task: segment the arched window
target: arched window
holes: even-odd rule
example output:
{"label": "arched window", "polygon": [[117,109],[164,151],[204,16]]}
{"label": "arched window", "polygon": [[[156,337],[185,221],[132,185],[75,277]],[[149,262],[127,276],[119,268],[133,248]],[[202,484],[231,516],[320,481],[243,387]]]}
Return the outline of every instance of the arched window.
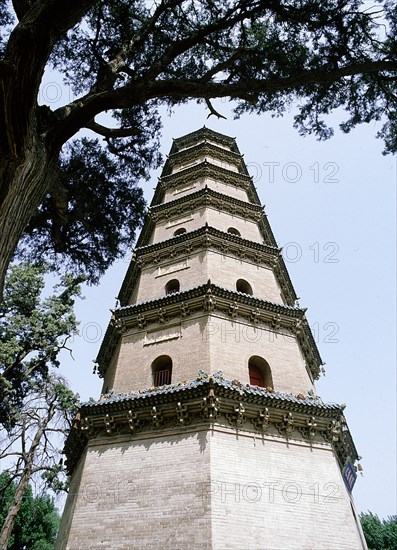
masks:
{"label": "arched window", "polygon": [[237,229],[233,227],[229,227],[227,231],[229,233],[237,236],[241,236],[241,234]]}
{"label": "arched window", "polygon": [[251,295],[253,294],[252,288],[250,284],[245,280],[243,279],[238,279],[236,283],[236,290],[239,292]]}
{"label": "arched window", "polygon": [[255,385],[261,387],[269,388],[273,389],[273,383],[271,371],[270,367],[266,361],[262,358],[258,356],[252,356],[249,360],[248,364],[250,384]]}
{"label": "arched window", "polygon": [[179,292],[180,288],[180,284],[178,280],[176,279],[171,279],[165,286],[165,291],[167,295],[170,294],[174,293]]}
{"label": "arched window", "polygon": [[178,236],[187,232],[186,230],[187,229],[183,227],[178,229],[174,232],[174,236]]}
{"label": "arched window", "polygon": [[172,370],[172,359],[167,355],[162,355],[153,361],[151,368],[152,368],[153,384],[156,387],[171,384]]}

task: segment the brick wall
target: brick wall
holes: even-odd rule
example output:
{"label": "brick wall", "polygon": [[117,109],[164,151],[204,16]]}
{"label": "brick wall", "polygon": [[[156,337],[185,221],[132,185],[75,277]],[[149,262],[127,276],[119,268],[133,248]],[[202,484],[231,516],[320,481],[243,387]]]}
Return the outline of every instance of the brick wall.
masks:
{"label": "brick wall", "polygon": [[302,549],[313,550],[357,550],[365,547],[359,535],[359,528],[354,518],[351,504],[332,450],[328,446],[308,445],[298,441],[286,441],[282,439],[272,441],[217,432],[211,438],[211,467],[212,491],[211,506],[213,530],[213,550],[237,549],[270,550]]}
{"label": "brick wall", "polygon": [[242,238],[261,243],[264,241],[256,222],[244,219],[241,217],[233,215],[211,208],[200,208],[191,213],[184,213],[177,217],[166,220],[162,220],[157,223],[150,242],[152,243],[166,240],[172,238],[175,231],[183,227],[188,232],[195,230],[202,227],[207,223],[210,226],[225,232],[232,226],[239,231]]}
{"label": "brick wall", "polygon": [[213,178],[195,178],[193,174],[191,177],[191,183],[187,184],[182,184],[177,187],[170,188],[165,193],[163,202],[167,202],[197,191],[205,187],[206,186],[214,190],[234,198],[245,201],[248,201],[248,197],[246,191],[239,187],[214,180]]}
{"label": "brick wall", "polygon": [[358,550],[366,547],[360,538],[359,529],[332,450],[328,445],[317,443],[311,445],[292,439],[288,441],[280,437],[255,435],[242,430],[237,433],[229,427],[216,426],[214,430],[196,432],[187,427],[185,432],[138,435],[131,439],[116,438],[92,442],[88,449],[78,495],[70,494],[56,550],[97,550],[101,548],[114,550],[147,549],[276,550],[304,550]]}
{"label": "brick wall", "polygon": [[206,283],[210,278],[212,283],[232,291],[236,291],[236,283],[238,279],[242,278],[248,281],[252,288],[254,297],[283,304],[279,287],[271,269],[264,266],[260,266],[229,256],[210,251],[202,251],[188,256],[179,258],[172,261],[164,262],[156,266],[147,267],[142,270],[139,282],[133,294],[131,303],[137,303],[158,298],[165,296],[165,284],[172,279],[178,279],[180,283],[180,290],[184,291]]}
{"label": "brick wall", "polygon": [[210,504],[202,498],[201,493],[209,483],[209,454],[206,432],[199,432],[148,438],[129,441],[117,441],[116,437],[109,442],[93,443],[89,448],[84,461],[84,471],[77,497],[69,494],[66,509],[73,507],[73,521],[69,526],[67,510],[64,516],[56,548],[60,550],[98,550],[102,549],[121,550],[153,550],[159,548],[179,549],[190,548],[206,550],[211,548]]}
{"label": "brick wall", "polygon": [[259,356],[267,361],[271,369],[275,390],[294,394],[305,393],[313,387],[305,366],[305,362],[295,336],[266,328],[235,321],[226,316],[202,314],[189,316],[184,322],[153,327],[149,330],[134,331],[123,336],[122,343],[118,357],[117,367],[110,368],[105,380],[105,387],[121,393],[132,391],[152,386],[153,382],[151,366],[154,360],[163,355],[170,356],[173,364],[172,383],[195,379],[199,370],[212,373],[222,370],[225,377],[231,380],[236,379],[243,383],[249,383],[248,362],[251,356]]}

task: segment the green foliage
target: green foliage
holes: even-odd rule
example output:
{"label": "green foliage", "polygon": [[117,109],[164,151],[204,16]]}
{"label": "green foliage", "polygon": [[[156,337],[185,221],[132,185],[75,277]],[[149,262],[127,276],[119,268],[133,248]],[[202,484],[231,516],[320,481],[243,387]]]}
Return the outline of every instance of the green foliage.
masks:
{"label": "green foliage", "polygon": [[360,514],[360,519],[369,550],[397,550],[397,516],[390,516],[387,520],[382,520],[375,514],[370,512]]}
{"label": "green foliage", "polygon": [[[34,496],[30,485],[26,492],[19,512],[16,519],[8,547],[8,550],[20,550],[24,548],[31,550],[53,550],[58,527],[59,529],[60,518],[55,507],[53,499],[47,495],[38,496]],[[2,525],[15,492],[16,488],[16,484],[12,481],[7,471],[0,474],[0,525]]]}
{"label": "green foliage", "polygon": [[[255,0],[164,0],[156,2],[121,0],[91,0],[62,2],[58,11],[50,1],[35,0],[35,13],[29,15],[29,2],[10,2],[0,0],[0,24],[4,48],[0,52],[0,78],[3,82],[4,113],[0,101],[0,120],[12,122],[0,126],[0,143],[3,147],[4,174],[8,174],[8,164],[15,151],[23,151],[21,159],[35,153],[24,149],[34,134],[45,166],[40,172],[37,197],[34,216],[29,212],[9,243],[13,253],[18,238],[26,231],[19,251],[20,257],[48,260],[53,268],[84,270],[92,282],[96,282],[105,269],[131,245],[144,210],[142,194],[137,186],[140,178],[148,178],[149,170],[159,165],[158,148],[161,124],[158,109],[162,105],[171,108],[191,100],[206,102],[213,115],[212,98],[228,97],[234,100],[236,117],[247,111],[280,116],[292,106],[298,107],[294,125],[302,135],[313,133],[320,139],[328,139],[335,131],[327,123],[327,115],[336,109],[345,110],[345,119],[339,127],[346,133],[359,124],[380,122],[378,134],[385,142],[385,152],[397,151],[397,102],[395,93],[397,77],[397,9],[393,0],[377,0],[371,7],[363,0],[285,0],[262,2]],[[61,74],[76,96],[70,103],[53,111],[50,105],[36,105],[45,68],[49,65]],[[102,139],[80,138],[78,132],[87,129]],[[107,112],[110,127],[99,124],[96,117]],[[23,31],[25,18],[35,45]],[[21,189],[6,182],[4,189]],[[35,55],[34,63],[26,62],[30,55]],[[18,19],[21,24],[11,27]]]}
{"label": "green foliage", "polygon": [[142,189],[137,186],[137,178],[146,176],[149,167],[155,164],[156,153],[144,144],[140,147],[138,156],[132,155],[128,163],[121,158],[116,162],[113,156],[100,146],[97,140],[82,139],[74,142],[67,147],[61,163],[61,174],[67,199],[66,210],[60,213],[52,196],[48,195],[31,220],[19,248],[19,257],[37,261],[45,257],[53,269],[61,267],[79,272],[83,270],[89,275],[91,282],[96,282],[98,278],[111,263],[126,251],[133,241],[136,228],[140,225],[145,209],[145,204]]}
{"label": "green foliage", "polygon": [[11,14],[8,10],[8,0],[0,0],[0,55],[3,54],[5,43],[5,36],[8,34],[10,27],[14,20]]}
{"label": "green foliage", "polygon": [[[59,367],[58,354],[65,346],[69,337],[77,332],[77,323],[73,310],[75,299],[80,293],[81,278],[65,275],[55,287],[52,295],[46,298],[41,297],[44,286],[44,276],[48,266],[37,266],[27,263],[10,267],[6,282],[3,301],[0,305],[0,422],[6,429],[10,429],[18,419],[24,398],[31,392],[36,391],[42,382],[47,379],[50,367]],[[67,404],[70,399],[69,390],[55,386],[52,391],[59,394],[58,398]]]}
{"label": "green foliage", "polygon": [[[75,417],[78,405],[78,395],[73,394],[68,388],[62,378],[50,372],[45,378],[32,384],[12,428],[4,435],[5,430],[0,430],[0,460],[6,459],[8,468],[7,474],[14,483],[0,485],[0,496],[4,497],[8,494],[8,503],[0,522],[0,534],[1,544],[6,545],[15,529],[15,517],[21,513],[21,504],[30,498],[30,492],[29,482],[34,482],[36,488],[42,486],[51,489],[54,493],[67,490],[68,482],[62,463],[59,459],[64,442],[64,437],[69,430]],[[47,498],[43,502],[36,499],[37,508],[36,515],[40,515],[40,510],[54,504]],[[45,543],[40,539],[31,547],[46,548]]]}

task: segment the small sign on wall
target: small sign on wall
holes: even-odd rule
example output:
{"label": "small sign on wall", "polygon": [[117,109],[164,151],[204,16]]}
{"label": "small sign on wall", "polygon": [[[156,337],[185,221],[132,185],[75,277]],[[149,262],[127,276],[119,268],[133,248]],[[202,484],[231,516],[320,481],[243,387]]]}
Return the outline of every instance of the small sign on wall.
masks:
{"label": "small sign on wall", "polygon": [[189,268],[188,262],[187,258],[181,262],[176,263],[174,264],[163,266],[159,266],[158,271],[156,277],[161,277],[179,271]]}
{"label": "small sign on wall", "polygon": [[184,217],[180,217],[173,220],[170,220],[167,225],[167,228],[172,228],[178,225],[179,225],[190,222],[191,221],[194,219],[192,214],[190,214]]}
{"label": "small sign on wall", "polygon": [[182,187],[178,187],[174,190],[173,194],[175,195],[180,194],[185,192],[196,188],[196,185],[194,184],[189,184]]}
{"label": "small sign on wall", "polygon": [[149,332],[146,333],[145,338],[143,345],[145,346],[155,344],[166,341],[171,340],[177,339],[181,337],[181,329],[180,325],[175,327],[172,327],[165,329]]}
{"label": "small sign on wall", "polygon": [[350,493],[351,493],[357,478],[357,475],[353,466],[350,461],[349,462],[348,460],[343,469],[342,474],[345,484]]}

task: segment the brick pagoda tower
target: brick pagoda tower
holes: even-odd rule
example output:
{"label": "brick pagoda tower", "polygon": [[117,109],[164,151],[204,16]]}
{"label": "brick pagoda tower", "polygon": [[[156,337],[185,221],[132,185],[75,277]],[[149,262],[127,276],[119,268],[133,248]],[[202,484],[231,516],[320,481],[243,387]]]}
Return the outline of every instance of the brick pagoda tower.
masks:
{"label": "brick pagoda tower", "polygon": [[97,359],[99,375],[105,380],[100,400],[83,404],[66,444],[67,463],[72,480],[56,548],[60,549],[256,549],[358,549],[366,547],[350,493],[356,476],[357,453],[343,414],[343,406],[324,403],[316,394],[314,382],[320,375],[322,362],[303,310],[296,305],[296,295],[268,221],[234,139],[204,128],[174,141],[119,295],[120,306],[114,312]]}

